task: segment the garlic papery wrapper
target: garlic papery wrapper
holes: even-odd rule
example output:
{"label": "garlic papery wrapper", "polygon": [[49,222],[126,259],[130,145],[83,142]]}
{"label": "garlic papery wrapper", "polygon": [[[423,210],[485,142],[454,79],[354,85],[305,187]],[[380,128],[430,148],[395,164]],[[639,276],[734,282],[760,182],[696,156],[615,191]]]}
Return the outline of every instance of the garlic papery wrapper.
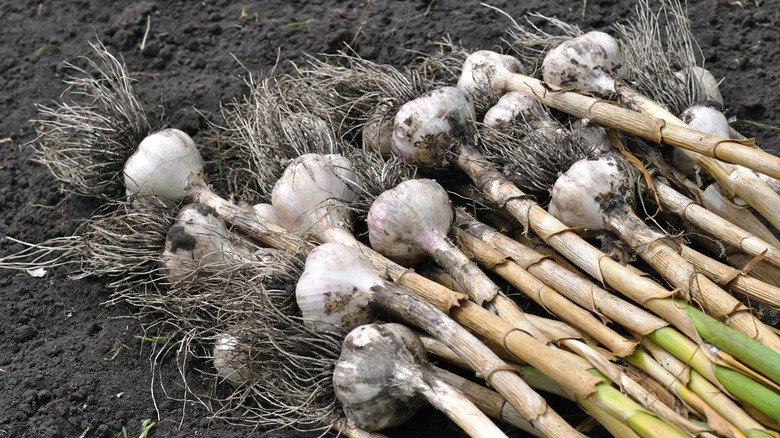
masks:
{"label": "garlic papery wrapper", "polygon": [[719,89],[720,82],[708,70],[698,66],[693,66],[685,70],[677,71],[674,73],[682,82],[693,81],[703,94],[705,99],[715,101],[723,105],[726,103]]}
{"label": "garlic papery wrapper", "polygon": [[254,258],[249,248],[239,243],[234,244],[223,220],[214,209],[204,204],[195,203],[185,205],[179,212],[174,223],[169,230],[166,240],[163,255],[163,262],[168,280],[173,283],[192,276],[196,268],[200,266],[206,266],[217,269],[234,265]]}
{"label": "garlic papery wrapper", "polygon": [[405,161],[428,169],[437,168],[447,164],[448,143],[462,141],[467,137],[473,137],[474,108],[470,99],[458,89],[453,87],[443,87],[426,94],[401,106],[395,116],[393,136],[393,152],[402,157]]}
{"label": "garlic papery wrapper", "polygon": [[611,209],[633,205],[634,198],[631,174],[627,163],[613,154],[607,153],[595,159],[584,159],[577,162],[568,169],[555,183],[551,192],[551,200],[547,210],[568,226],[583,226],[593,230],[603,230],[605,225],[602,214]]}
{"label": "garlic papery wrapper", "polygon": [[482,271],[448,240],[447,236],[452,226],[454,216],[447,192],[436,181],[427,179],[415,179],[403,182],[394,188],[384,192],[377,197],[369,210],[367,221],[371,246],[377,251],[400,264],[407,266],[431,257],[451,274],[459,284],[465,287],[469,295],[480,306],[486,301],[492,301],[499,289]]}
{"label": "garlic papery wrapper", "polygon": [[357,182],[357,174],[352,168],[349,160],[340,155],[305,154],[294,160],[285,170],[282,176],[275,185],[272,194],[272,202],[279,224],[291,232],[314,236],[323,242],[329,240],[322,234],[331,229],[352,230],[352,217],[348,205],[360,197],[354,186]]}
{"label": "garlic papery wrapper", "polygon": [[149,135],[139,144],[137,150],[127,161],[124,168],[124,181],[128,197],[135,194],[150,194],[173,200],[178,200],[188,195],[185,187],[194,180],[204,180],[203,163],[199,152],[193,140],[185,133],[177,129],[166,129]]}
{"label": "garlic papery wrapper", "polygon": [[472,437],[500,437],[506,435],[461,393],[436,376],[428,360],[423,343],[412,330],[398,323],[362,325],[351,331],[344,339],[340,356],[334,368],[333,383],[336,396],[342,403],[346,415],[357,427],[370,431],[379,430],[401,424],[409,419],[427,401],[446,414],[458,424]]}
{"label": "garlic papery wrapper", "polygon": [[465,61],[462,68],[462,73],[456,87],[468,96],[476,96],[491,89],[503,95],[506,90],[500,88],[496,89],[497,84],[493,83],[493,76],[498,65],[500,70],[509,73],[524,73],[524,69],[520,61],[516,58],[512,56],[499,54],[492,51],[483,50],[472,53]]}
{"label": "garlic papery wrapper", "polygon": [[[397,285],[382,278],[359,251],[334,243],[326,243],[312,250],[307,259],[304,272],[297,284],[296,295],[303,318],[309,326],[330,327],[343,333],[352,327],[371,322],[374,311],[384,311],[422,329],[446,344],[513,404],[515,408],[536,427],[551,436],[580,436],[553,411],[543,401],[529,386],[489,349],[460,325],[436,308],[423,301]],[[464,301],[459,308],[459,321],[472,327],[483,328],[502,326],[501,330],[489,330],[492,340],[505,346],[524,360],[537,363],[544,369],[557,363],[548,357],[554,353],[522,331],[511,331],[505,321],[475,304]],[[522,344],[531,343],[534,347],[512,347],[507,344],[516,339],[523,339]],[[486,322],[482,318],[489,318],[491,322]],[[357,313],[351,314],[354,309],[359,309]],[[507,330],[513,332],[507,337]]]}
{"label": "garlic papery wrapper", "polygon": [[593,31],[566,41],[549,51],[545,57],[542,64],[543,78],[545,82],[567,88],[574,88],[598,93],[608,97],[616,92],[616,83],[611,73],[623,65],[623,58],[620,52],[616,41],[610,36],[602,32]]}
{"label": "garlic papery wrapper", "polygon": [[280,223],[276,215],[273,205],[268,203],[260,203],[252,206],[253,211],[258,217],[263,219],[271,223],[278,224]]}

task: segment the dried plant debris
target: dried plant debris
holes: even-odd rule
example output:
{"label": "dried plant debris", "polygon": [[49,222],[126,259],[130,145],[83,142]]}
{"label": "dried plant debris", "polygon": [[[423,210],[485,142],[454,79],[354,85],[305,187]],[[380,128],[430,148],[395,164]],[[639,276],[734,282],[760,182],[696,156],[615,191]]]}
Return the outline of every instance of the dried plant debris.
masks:
{"label": "dried plant debris", "polygon": [[32,143],[36,154],[36,160],[46,166],[56,178],[66,183],[76,193],[110,200],[122,194],[121,176],[124,163],[133,153],[137,144],[152,130],[152,125],[133,88],[133,83],[123,62],[115,57],[101,44],[91,44],[95,59],[86,58],[87,67],[83,68],[67,64],[75,72],[64,82],[69,86],[65,94],[72,100],[57,103],[52,107],[38,105],[40,119],[36,121],[41,131],[38,139]]}
{"label": "dried plant debris", "polygon": [[688,107],[699,101],[706,99],[706,91],[693,73],[698,68],[697,59],[702,57],[700,50],[692,34],[686,8],[678,1],[665,2],[657,12],[652,11],[647,1],[639,1],[636,7],[636,18],[626,24],[615,24],[628,72],[625,78],[635,89],[654,100],[667,106],[673,113],[678,114]]}

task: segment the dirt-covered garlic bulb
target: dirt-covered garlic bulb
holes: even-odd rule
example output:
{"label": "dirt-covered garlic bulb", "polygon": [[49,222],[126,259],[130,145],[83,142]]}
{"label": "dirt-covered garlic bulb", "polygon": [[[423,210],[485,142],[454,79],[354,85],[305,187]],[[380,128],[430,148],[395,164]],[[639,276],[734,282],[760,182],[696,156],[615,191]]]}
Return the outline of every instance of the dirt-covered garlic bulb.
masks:
{"label": "dirt-covered garlic bulb", "polygon": [[427,402],[446,414],[472,437],[505,437],[504,433],[458,391],[436,376],[428,360],[424,344],[412,330],[399,323],[361,325],[347,335],[342,343],[341,354],[334,368],[333,385],[336,396],[341,402],[347,418],[359,428],[369,431],[375,431],[399,425],[411,418],[420,407]]}
{"label": "dirt-covered garlic bulb", "polygon": [[369,210],[367,220],[371,246],[377,251],[401,265],[408,266],[422,261],[430,257],[429,254],[450,231],[454,217],[447,192],[434,180],[426,179],[416,179],[403,182],[394,188],[384,192],[377,197]]}
{"label": "dirt-covered garlic bulb", "polygon": [[350,163],[345,157],[335,154],[324,155],[316,154],[305,154],[295,159],[287,168],[275,185],[272,194],[272,203],[279,225],[292,232],[314,236],[326,242],[322,235],[323,231],[334,228],[351,229],[352,217],[347,205],[360,197],[354,186],[358,181],[357,175]]}
{"label": "dirt-covered garlic bulb", "polygon": [[401,106],[394,119],[393,144],[393,152],[400,156],[408,163],[412,163],[425,168],[437,168],[447,164],[447,150],[443,147],[453,142],[463,141],[463,137],[474,136],[473,124],[475,115],[472,101],[456,87],[441,87]]}
{"label": "dirt-covered garlic bulb", "polygon": [[565,41],[548,52],[542,63],[543,79],[548,83],[568,88],[575,88],[594,92],[608,96],[616,92],[616,86],[613,74],[620,74],[624,61],[616,40],[604,32],[592,31],[575,38]]}
{"label": "dirt-covered garlic bulb", "polygon": [[711,100],[724,105],[725,103],[724,99],[719,89],[720,82],[708,70],[698,66],[693,66],[685,70],[678,71],[674,73],[681,81],[686,82],[689,80],[693,81],[703,94],[702,98],[706,100]]}
{"label": "dirt-covered garlic bulb", "polygon": [[188,195],[185,189],[193,180],[202,181],[204,177],[203,163],[197,147],[191,137],[179,129],[166,129],[149,135],[139,144],[137,150],[127,161],[124,168],[124,181],[128,197],[137,194],[154,195],[176,201],[181,199]]}
{"label": "dirt-covered garlic bulb", "polygon": [[593,230],[600,230],[605,228],[603,213],[611,213],[616,209],[633,206],[634,196],[631,171],[627,162],[613,153],[600,154],[595,158],[582,159],[574,164],[558,178],[551,191],[551,200],[547,211],[569,226],[575,227],[580,226]]}
{"label": "dirt-covered garlic bulb", "polygon": [[370,291],[379,280],[378,276],[370,262],[355,251],[336,243],[326,243],[317,247],[308,255],[303,273],[296,286],[296,300],[301,311],[306,326],[314,330],[339,333],[346,332],[359,325],[372,322],[374,318],[371,303],[373,298]]}
{"label": "dirt-covered garlic bulb", "polygon": [[366,324],[353,329],[344,339],[339,359],[336,363],[333,379],[336,396],[341,402],[346,416],[360,428],[369,431],[375,431],[399,425],[410,419],[425,402],[417,390],[425,378],[430,378],[431,372],[423,343],[413,331],[400,324]]}
{"label": "dirt-covered garlic bulb", "polygon": [[[494,78],[498,75],[504,75],[508,73],[525,73],[522,63],[516,58],[508,55],[503,55],[492,51],[483,50],[475,52],[468,56],[462,67],[462,72],[456,87],[469,96],[475,96],[485,92],[487,90],[494,89],[498,84],[494,83]],[[499,93],[506,91],[501,88],[494,90]]]}
{"label": "dirt-covered garlic bulb", "polygon": [[577,119],[572,125],[572,131],[580,136],[581,141],[586,142],[593,146],[595,152],[601,153],[608,152],[612,149],[606,131],[603,127],[594,124],[587,119]]}
{"label": "dirt-covered garlic bulb", "polygon": [[254,257],[249,249],[241,244],[233,242],[223,220],[214,209],[206,205],[194,203],[186,205],[180,210],[168,233],[163,254],[163,263],[168,282],[175,283],[192,276],[198,267],[205,266],[216,269],[231,266]]}

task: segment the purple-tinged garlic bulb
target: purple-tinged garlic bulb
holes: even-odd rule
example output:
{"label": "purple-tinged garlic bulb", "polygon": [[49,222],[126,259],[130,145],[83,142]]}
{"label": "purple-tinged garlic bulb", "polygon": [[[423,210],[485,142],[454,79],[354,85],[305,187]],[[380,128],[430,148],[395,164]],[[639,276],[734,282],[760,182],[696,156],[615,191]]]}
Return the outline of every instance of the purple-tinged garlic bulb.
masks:
{"label": "purple-tinged garlic bulb", "polygon": [[363,147],[364,149],[378,154],[383,157],[387,157],[392,155],[393,118],[391,114],[392,106],[386,102],[379,103],[371,114],[368,121],[362,128],[361,132]]}
{"label": "purple-tinged garlic bulb", "polygon": [[137,150],[127,161],[124,168],[124,181],[128,197],[137,194],[154,195],[175,201],[180,200],[188,195],[186,187],[194,181],[202,181],[205,177],[202,160],[194,141],[185,133],[176,129],[166,129],[149,135],[139,144]]}
{"label": "purple-tinged garlic bulb", "polygon": [[594,31],[566,41],[549,51],[542,62],[543,78],[545,82],[567,88],[574,88],[594,92],[608,96],[616,92],[616,86],[613,74],[619,74],[624,62],[617,43],[611,36],[602,32]]}
{"label": "purple-tinged garlic bulb", "polygon": [[430,253],[436,249],[447,236],[454,220],[454,216],[447,192],[434,180],[424,179],[416,179],[403,182],[394,188],[384,192],[377,197],[369,210],[367,219],[370,243],[373,248],[390,259],[402,265],[407,266],[420,262],[430,257]]}
{"label": "purple-tinged garlic bulb", "polygon": [[[475,52],[468,56],[462,67],[462,72],[456,87],[469,96],[474,96],[482,93],[495,87],[494,78],[500,75],[505,75],[508,73],[525,73],[524,69],[520,61],[514,57],[508,55],[504,55],[491,51],[484,50]],[[497,89],[496,92],[503,94],[507,90]]]}
{"label": "purple-tinged garlic bulb", "polygon": [[691,79],[703,93],[702,99],[711,100],[724,105],[725,101],[719,89],[720,82],[706,69],[697,66],[693,66],[688,69],[675,72],[674,74],[682,81],[686,82]]}
{"label": "purple-tinged garlic bulb", "polygon": [[296,300],[300,309],[306,326],[314,330],[344,333],[357,326],[374,321],[372,302],[373,297],[371,290],[377,283],[382,283],[372,264],[364,257],[355,251],[337,243],[326,243],[317,247],[308,255],[303,273],[296,286]]}
{"label": "purple-tinged garlic bulb", "polygon": [[400,107],[395,118],[393,136],[393,152],[400,156],[408,163],[427,168],[438,168],[447,164],[447,146],[453,142],[461,142],[465,137],[474,136],[474,122],[475,114],[472,102],[463,92],[453,87],[442,87],[407,103]]}
{"label": "purple-tinged garlic bulb", "polygon": [[352,229],[352,215],[347,206],[359,198],[359,194],[354,187],[358,182],[357,175],[347,158],[336,154],[323,155],[317,154],[305,154],[295,159],[287,168],[275,185],[272,194],[272,204],[280,225],[289,231],[314,236],[324,241],[323,232],[329,229]]}
{"label": "purple-tinged garlic bulb", "polygon": [[601,230],[605,228],[604,213],[611,213],[616,209],[633,206],[634,196],[631,172],[628,163],[614,154],[608,153],[599,155],[595,158],[586,158],[575,163],[557,180],[552,189],[548,211],[568,226],[577,227],[586,227],[592,230]]}
{"label": "purple-tinged garlic bulb", "polygon": [[234,265],[254,258],[251,251],[244,245],[233,242],[223,220],[214,209],[204,204],[187,204],[179,212],[174,223],[169,230],[166,240],[163,255],[163,263],[168,281],[176,283],[193,275],[197,267],[207,266],[211,268],[218,269]]}

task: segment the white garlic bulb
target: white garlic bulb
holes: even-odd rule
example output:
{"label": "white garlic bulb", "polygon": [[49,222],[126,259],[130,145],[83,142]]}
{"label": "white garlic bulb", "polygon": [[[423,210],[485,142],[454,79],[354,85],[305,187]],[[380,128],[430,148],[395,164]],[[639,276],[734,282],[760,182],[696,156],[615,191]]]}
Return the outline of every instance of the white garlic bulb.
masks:
{"label": "white garlic bulb", "polygon": [[204,180],[204,173],[202,159],[193,140],[185,133],[176,129],[166,129],[147,136],[139,145],[136,152],[129,158],[124,167],[124,181],[128,197],[135,194],[154,195],[176,201],[187,196],[186,188],[193,180]]}
{"label": "white garlic bulb", "polygon": [[685,70],[678,71],[674,73],[681,81],[686,82],[690,79],[690,80],[694,81],[704,94],[703,98],[707,100],[711,100],[724,105],[725,103],[724,99],[719,89],[720,82],[706,69],[697,66],[693,66]]}
{"label": "white garlic bulb", "polygon": [[287,168],[275,185],[272,194],[272,203],[279,225],[292,232],[307,234],[320,238],[322,231],[331,228],[352,229],[351,211],[345,206],[359,198],[358,192],[353,188],[358,182],[358,178],[349,161],[345,157],[335,154],[324,155],[316,154],[305,154],[295,159]]}
{"label": "white garlic bulb", "polygon": [[462,92],[469,96],[475,95],[495,87],[499,87],[495,91],[502,93],[505,91],[498,82],[496,84],[496,78],[510,73],[526,73],[521,63],[517,58],[507,55],[503,55],[492,51],[482,50],[473,53],[469,55],[463,65],[461,74],[457,86]]}
{"label": "white garlic bulb", "polygon": [[451,227],[454,217],[447,192],[434,180],[424,179],[415,179],[402,182],[394,188],[384,192],[377,197],[369,210],[367,219],[370,243],[373,248],[390,259],[402,265],[407,266],[427,259],[432,248],[438,245],[438,241],[445,238]]}
{"label": "white garlic bulb", "polygon": [[239,386],[251,383],[256,377],[256,373],[251,370],[250,365],[251,358],[247,351],[240,346],[238,337],[225,332],[216,339],[212,353],[212,361],[218,377],[221,381],[226,381],[234,386]]}
{"label": "white garlic bulb", "polygon": [[726,139],[730,138],[730,127],[726,116],[718,109],[711,105],[703,104],[695,104],[683,111],[680,118],[692,128],[710,134],[719,136]]}
{"label": "white garlic bulb", "polygon": [[515,121],[532,126],[537,129],[548,128],[553,129],[557,128],[557,122],[551,119],[548,114],[540,108],[540,104],[526,93],[514,91],[504,94],[493,107],[490,108],[486,113],[483,120],[483,124],[489,127],[500,129],[503,126],[509,125]]}
{"label": "white garlic bulb", "polygon": [[595,158],[588,158],[577,161],[562,175],[558,179],[551,190],[551,200],[547,210],[566,225],[574,227],[580,226],[593,230],[601,230],[606,225],[601,214],[617,207],[632,206],[634,201],[634,194],[631,174],[626,161],[611,153],[599,155]]}
{"label": "white garlic bulb", "polygon": [[595,151],[602,153],[609,152],[611,148],[610,142],[607,136],[606,130],[604,128],[593,123],[588,119],[577,119],[572,125],[572,130],[579,134],[581,140],[590,144],[593,145]]}
{"label": "white garlic bulb", "polygon": [[426,94],[401,106],[394,119],[393,144],[393,152],[402,157],[406,162],[427,168],[437,168],[447,165],[447,153],[452,142],[463,141],[464,137],[473,136],[475,113],[471,100],[456,87],[443,87]]}
{"label": "white garlic bulb", "polygon": [[272,204],[266,203],[261,203],[253,205],[252,209],[255,215],[270,223],[279,224],[277,216],[274,208]]}

